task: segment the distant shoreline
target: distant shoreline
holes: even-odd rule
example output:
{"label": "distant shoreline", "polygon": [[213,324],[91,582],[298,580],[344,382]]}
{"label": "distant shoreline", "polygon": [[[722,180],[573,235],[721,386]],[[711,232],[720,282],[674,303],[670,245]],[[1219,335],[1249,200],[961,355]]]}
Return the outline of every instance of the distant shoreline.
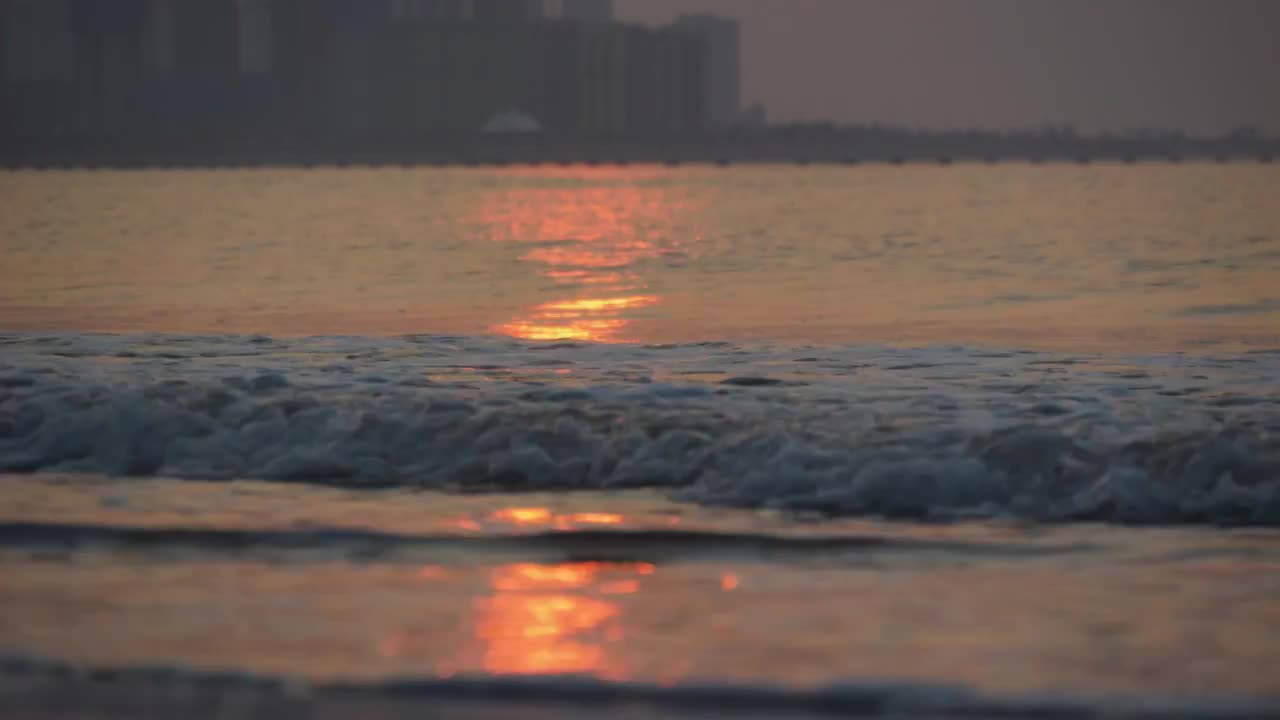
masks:
{"label": "distant shoreline", "polygon": [[593,165],[646,164],[768,164],[809,165],[1000,163],[1069,164],[1161,162],[1271,163],[1280,155],[1280,139],[1257,135],[1194,138],[1172,132],[1108,136],[1083,136],[1059,131],[993,132],[988,131],[920,132],[897,128],[843,128],[819,126],[774,128],[721,134],[644,138],[576,138],[550,135],[514,136],[350,137],[268,137],[182,136],[95,138],[6,138],[0,144],[0,166],[11,169],[380,166],[462,166],[532,164]]}
{"label": "distant shoreline", "polygon": [[881,165],[885,166],[974,164],[1079,165],[1103,164],[1112,165],[1203,163],[1230,164],[1272,164],[1277,156],[1271,153],[1151,152],[1139,154],[1119,154],[925,153],[889,153],[753,152],[749,150],[719,153],[697,150],[657,152],[649,150],[623,147],[612,151],[513,151],[479,148],[475,152],[437,151],[414,153],[360,151],[242,153],[215,152],[149,153],[110,151],[57,151],[0,153],[0,170],[143,169],[206,169],[392,167],[485,167],[555,165],[567,166],[686,165],[732,166],[737,165],[830,166]]}

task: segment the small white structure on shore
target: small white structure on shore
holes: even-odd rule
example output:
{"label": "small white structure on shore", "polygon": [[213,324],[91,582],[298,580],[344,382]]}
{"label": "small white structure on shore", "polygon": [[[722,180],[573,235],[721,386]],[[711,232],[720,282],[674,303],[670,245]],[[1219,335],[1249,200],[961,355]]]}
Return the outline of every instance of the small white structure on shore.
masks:
{"label": "small white structure on shore", "polygon": [[542,132],[543,126],[535,117],[526,111],[518,110],[509,110],[497,113],[490,118],[482,128],[482,132],[489,134],[529,134]]}

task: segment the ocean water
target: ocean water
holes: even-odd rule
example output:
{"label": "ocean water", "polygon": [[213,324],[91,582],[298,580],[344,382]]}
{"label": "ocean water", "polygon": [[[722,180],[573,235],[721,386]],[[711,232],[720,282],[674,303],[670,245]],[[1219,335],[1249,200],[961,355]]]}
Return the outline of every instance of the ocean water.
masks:
{"label": "ocean water", "polygon": [[621,700],[667,706],[863,712],[1259,715],[1280,705],[1280,233],[1280,171],[1270,166],[1179,165],[788,168],[522,167],[483,169],[5,173],[0,175],[0,644],[8,673],[64,676],[70,666],[151,682],[268,678],[371,693]]}

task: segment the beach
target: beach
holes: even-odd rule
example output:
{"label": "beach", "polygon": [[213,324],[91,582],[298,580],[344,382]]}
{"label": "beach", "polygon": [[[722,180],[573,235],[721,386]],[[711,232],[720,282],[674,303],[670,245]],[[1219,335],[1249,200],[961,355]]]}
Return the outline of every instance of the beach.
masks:
{"label": "beach", "polygon": [[0,701],[23,717],[464,717],[705,717],[1262,717],[1277,710],[1280,489],[1280,211],[1272,204],[1273,166],[1182,165],[819,167],[668,167],[12,172],[0,180],[0,656]]}

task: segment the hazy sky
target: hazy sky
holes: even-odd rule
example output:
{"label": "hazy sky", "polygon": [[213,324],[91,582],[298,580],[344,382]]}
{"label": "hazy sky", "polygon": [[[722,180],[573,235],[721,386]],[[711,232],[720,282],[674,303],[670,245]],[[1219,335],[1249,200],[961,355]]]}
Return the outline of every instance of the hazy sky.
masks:
{"label": "hazy sky", "polygon": [[743,102],[764,101],[773,120],[826,119],[853,122],[881,121],[928,127],[984,126],[1003,127],[1072,123],[1085,130],[1149,127],[1183,128],[1200,134],[1250,124],[1280,133],[1280,0],[616,0],[621,19],[660,23],[688,11],[708,11],[739,18],[743,25]]}

